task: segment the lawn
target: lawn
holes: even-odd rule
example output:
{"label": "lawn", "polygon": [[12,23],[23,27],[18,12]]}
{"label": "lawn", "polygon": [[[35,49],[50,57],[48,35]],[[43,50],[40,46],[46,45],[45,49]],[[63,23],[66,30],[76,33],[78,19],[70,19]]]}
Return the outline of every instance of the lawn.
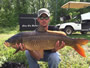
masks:
{"label": "lawn", "polygon": [[[86,56],[88,57],[85,58],[81,57],[73,48],[69,47],[66,46],[66,47],[60,50],[59,49],[59,53],[62,55],[60,56],[62,60],[60,64],[59,63],[59,68],[89,68],[90,64],[90,50],[88,50],[90,47],[90,43],[87,44],[87,45],[83,47],[85,50]],[[23,62],[27,65],[28,65],[27,62],[25,55],[25,52],[21,52],[21,51],[14,55],[13,54],[15,50],[16,49],[10,48],[5,47],[3,43],[4,43],[4,41],[13,35],[19,32],[19,30],[13,29],[12,28],[11,32],[9,28],[6,28],[9,30],[4,29],[0,30],[0,65],[1,67],[4,62],[10,62],[8,61],[13,62]],[[88,34],[84,35],[78,34],[72,34],[74,35],[69,35],[69,37],[74,38],[85,38],[90,40],[90,35]],[[48,68],[47,63],[41,62],[37,62],[40,64],[41,68]]]}

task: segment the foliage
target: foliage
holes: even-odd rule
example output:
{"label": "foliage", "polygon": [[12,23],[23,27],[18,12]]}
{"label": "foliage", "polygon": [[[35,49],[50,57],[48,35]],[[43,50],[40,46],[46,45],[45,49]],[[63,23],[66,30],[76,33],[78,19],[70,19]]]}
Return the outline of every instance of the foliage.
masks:
{"label": "foliage", "polygon": [[19,32],[19,26],[15,26],[17,27],[4,27],[6,28],[0,27],[1,31],[0,29],[0,34],[11,34]]}
{"label": "foliage", "polygon": [[[37,13],[37,12],[40,8],[44,8],[44,7],[49,9],[51,12],[51,18],[52,16],[51,23],[49,24],[54,25],[58,23],[61,23],[60,18],[60,17],[65,16],[67,16],[71,14],[72,17],[76,16],[74,15],[75,13],[79,13],[80,16],[80,14],[85,13],[90,11],[90,7],[81,9],[67,9],[69,10],[65,9],[62,9],[61,6],[69,1],[83,1],[90,2],[89,0],[0,0],[0,26],[6,27],[10,27],[17,26],[19,23],[19,15],[23,13],[24,14],[28,14]],[[78,15],[78,14],[75,14],[77,15]],[[70,21],[72,21],[71,19]]]}
{"label": "foliage", "polygon": [[[52,7],[52,10],[50,10],[54,12],[52,13],[53,17],[51,23],[51,24],[56,25],[54,24],[63,23],[60,21],[60,17],[64,17],[69,16],[72,18],[70,20],[64,21],[62,22],[75,21],[77,19],[72,19],[76,16],[77,16],[79,21],[80,21],[80,15],[84,13],[86,13],[90,11],[90,8],[89,10],[90,7],[80,9],[68,9],[70,8],[64,9],[60,7],[69,1],[79,1],[84,2],[85,0],[80,1],[82,0],[62,0],[64,1],[60,0],[57,0],[52,3],[53,5],[51,5]],[[85,1],[88,2],[88,0]],[[55,4],[56,5],[54,5],[54,4]],[[54,9],[56,10],[53,10]],[[51,7],[50,7],[50,8],[51,8]]]}
{"label": "foliage", "polygon": [[2,0],[0,4],[1,5],[0,10],[0,26],[7,27],[13,26],[11,27],[18,25],[19,21],[18,18],[19,20],[19,14],[22,13],[26,13],[27,11],[26,0],[25,1],[23,0],[22,1],[18,0],[13,1],[11,0]]}
{"label": "foliage", "polygon": [[0,39],[1,37],[0,42],[0,67],[3,66],[1,65],[5,63],[3,62],[17,62],[26,63],[27,65],[26,56],[25,58],[25,53],[24,52],[20,52],[14,55],[13,53],[15,52],[15,49],[11,48],[8,48],[4,46],[4,41],[6,40],[13,35],[15,35],[13,33],[15,32],[11,33],[13,34],[0,34]]}

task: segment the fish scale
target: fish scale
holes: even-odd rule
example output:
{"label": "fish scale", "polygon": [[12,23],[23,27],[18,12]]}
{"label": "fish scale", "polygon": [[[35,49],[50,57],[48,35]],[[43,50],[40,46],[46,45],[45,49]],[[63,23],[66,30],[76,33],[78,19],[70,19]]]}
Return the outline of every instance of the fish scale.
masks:
{"label": "fish scale", "polygon": [[[32,50],[46,49],[45,50],[48,50],[54,48],[54,45],[55,45],[56,41],[56,40],[49,37],[48,39],[46,36],[44,36],[45,37],[41,36],[41,37],[38,37],[38,36],[35,37],[34,35],[34,38],[33,37],[30,37],[30,38],[25,38],[23,39],[23,43],[25,43],[27,45],[31,46],[31,48],[27,46],[27,48],[30,48],[30,49],[33,48]],[[29,42],[26,42],[26,41],[29,41]],[[53,44],[53,47],[52,47],[52,44]],[[51,47],[48,47],[48,46],[51,46]],[[30,39],[32,39],[31,41]],[[43,37],[43,38],[42,37]],[[29,39],[29,40],[28,39]],[[54,43],[54,44],[53,43]],[[50,45],[51,44],[51,45]]]}

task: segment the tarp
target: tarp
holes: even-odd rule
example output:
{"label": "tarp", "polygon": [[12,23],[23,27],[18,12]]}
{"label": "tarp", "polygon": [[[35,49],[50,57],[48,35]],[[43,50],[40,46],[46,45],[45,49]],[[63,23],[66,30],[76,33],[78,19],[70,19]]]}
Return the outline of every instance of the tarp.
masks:
{"label": "tarp", "polygon": [[84,8],[90,6],[90,2],[79,2],[71,1],[69,2],[68,2],[61,7],[62,8],[75,8],[79,9],[80,8]]}
{"label": "tarp", "polygon": [[90,20],[90,12],[82,14],[81,15],[81,19],[84,20]]}

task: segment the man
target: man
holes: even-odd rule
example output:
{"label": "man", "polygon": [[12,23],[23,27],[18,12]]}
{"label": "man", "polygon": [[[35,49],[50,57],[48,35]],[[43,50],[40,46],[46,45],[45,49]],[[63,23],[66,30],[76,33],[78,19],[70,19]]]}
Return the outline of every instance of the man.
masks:
{"label": "man", "polygon": [[[41,58],[40,56],[40,52],[36,51],[32,51],[28,50],[25,51],[27,59],[29,64],[29,68],[40,68],[38,63],[36,62],[39,61],[44,61],[48,62],[48,64],[49,68],[58,68],[58,65],[60,62],[61,61],[60,56],[58,52],[55,51],[59,51],[58,50],[64,47],[65,44],[62,40],[62,43],[60,43],[62,45],[59,45],[59,42],[60,41],[57,41],[54,49],[50,50],[45,50],[44,53],[44,58]],[[44,8],[43,8],[39,10],[38,13],[37,21],[38,21],[40,25],[39,26],[35,31],[36,32],[44,32],[48,30],[48,25],[50,21],[50,20],[49,16],[50,18],[50,13],[48,9]],[[22,49],[20,50],[25,50],[24,45],[25,44],[21,44],[16,46],[18,46]]]}

